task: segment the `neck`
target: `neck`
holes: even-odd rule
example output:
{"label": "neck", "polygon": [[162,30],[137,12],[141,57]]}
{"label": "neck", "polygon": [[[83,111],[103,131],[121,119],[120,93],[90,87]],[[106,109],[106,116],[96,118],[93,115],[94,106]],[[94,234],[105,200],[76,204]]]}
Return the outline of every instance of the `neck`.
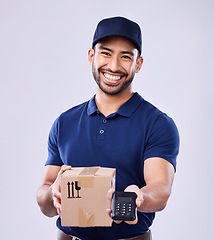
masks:
{"label": "neck", "polygon": [[103,92],[99,89],[98,90],[95,99],[96,104],[98,109],[103,115],[107,117],[109,115],[118,111],[119,108],[133,96],[133,91],[132,93],[131,89],[127,89],[119,94],[115,95],[108,95]]}

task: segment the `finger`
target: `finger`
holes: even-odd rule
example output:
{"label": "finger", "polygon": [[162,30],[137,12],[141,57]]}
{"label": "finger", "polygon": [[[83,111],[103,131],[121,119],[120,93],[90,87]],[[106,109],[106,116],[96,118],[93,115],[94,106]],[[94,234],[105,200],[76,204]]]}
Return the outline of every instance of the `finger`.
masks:
{"label": "finger", "polygon": [[138,221],[137,217],[134,221],[124,221],[128,224],[133,225],[137,223]]}
{"label": "finger", "polygon": [[[112,220],[117,224],[118,224],[122,222],[122,220]],[[111,217],[111,209],[108,209],[106,210],[110,217]]]}
{"label": "finger", "polygon": [[112,187],[108,192],[107,196],[108,198],[108,199],[112,200],[112,196],[114,192],[114,189]]}
{"label": "finger", "polygon": [[121,220],[115,220],[113,221],[117,224],[119,224],[123,221]]}
{"label": "finger", "polygon": [[59,202],[55,201],[54,204],[55,209],[56,208],[58,212],[61,212],[61,204]]}
{"label": "finger", "polygon": [[52,192],[53,193],[53,197],[58,198],[56,199],[61,199],[61,193],[60,192],[55,190],[54,188]]}
{"label": "finger", "polygon": [[140,190],[138,186],[134,185],[132,185],[128,186],[125,190],[127,192],[135,192],[137,196],[136,200],[136,204],[137,208],[140,207],[144,200],[143,198],[143,194],[141,190]]}
{"label": "finger", "polygon": [[61,213],[61,203],[56,197],[54,200],[54,206],[57,210],[58,214]]}
{"label": "finger", "polygon": [[138,220],[137,209],[135,214],[136,216],[135,220],[131,221],[125,221],[126,223],[132,225],[137,224]]}
{"label": "finger", "polygon": [[[120,220],[112,220],[117,224],[119,224],[123,221]],[[111,209],[108,209],[106,210],[109,216],[111,217]]]}
{"label": "finger", "polygon": [[63,165],[62,167],[62,171],[63,170],[71,169],[71,166],[67,165]]}
{"label": "finger", "polygon": [[137,194],[136,203],[137,208],[139,208],[142,204],[144,200],[142,190],[141,192],[140,188]]}
{"label": "finger", "polygon": [[71,170],[72,167],[67,165],[63,165],[60,170],[58,175],[62,175],[66,170]]}
{"label": "finger", "polygon": [[139,189],[140,188],[136,185],[129,185],[129,187],[128,185],[124,191],[127,192],[137,192]]}
{"label": "finger", "polygon": [[112,188],[108,191],[107,195],[108,203],[108,207],[111,211],[112,200],[112,196],[114,192],[114,189]]}
{"label": "finger", "polygon": [[62,217],[61,216],[61,212],[59,211],[57,211],[58,214],[61,219]]}
{"label": "finger", "polygon": [[106,211],[111,218],[111,209],[107,208]]}
{"label": "finger", "polygon": [[61,186],[60,185],[61,179],[61,175],[67,170],[71,170],[72,167],[67,165],[63,165],[58,173],[58,174],[57,178],[55,182],[56,182],[59,188],[59,191],[61,191]]}

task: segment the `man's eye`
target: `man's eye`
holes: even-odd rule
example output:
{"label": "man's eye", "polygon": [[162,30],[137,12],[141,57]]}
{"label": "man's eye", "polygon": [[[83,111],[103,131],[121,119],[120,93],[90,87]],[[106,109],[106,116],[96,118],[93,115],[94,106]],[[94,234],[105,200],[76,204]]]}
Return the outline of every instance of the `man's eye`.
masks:
{"label": "man's eye", "polygon": [[125,56],[122,56],[122,58],[131,60],[131,57],[127,55],[123,55]]}
{"label": "man's eye", "polygon": [[110,56],[111,55],[107,52],[101,52],[102,55]]}

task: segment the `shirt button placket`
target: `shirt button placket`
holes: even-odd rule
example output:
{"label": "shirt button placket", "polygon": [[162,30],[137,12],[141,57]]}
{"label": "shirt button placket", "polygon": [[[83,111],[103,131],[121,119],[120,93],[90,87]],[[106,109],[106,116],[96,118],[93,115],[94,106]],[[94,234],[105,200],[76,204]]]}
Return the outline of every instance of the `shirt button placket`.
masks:
{"label": "shirt button placket", "polygon": [[101,120],[99,134],[99,141],[103,141],[105,136],[106,129],[106,125],[107,121],[105,118]]}

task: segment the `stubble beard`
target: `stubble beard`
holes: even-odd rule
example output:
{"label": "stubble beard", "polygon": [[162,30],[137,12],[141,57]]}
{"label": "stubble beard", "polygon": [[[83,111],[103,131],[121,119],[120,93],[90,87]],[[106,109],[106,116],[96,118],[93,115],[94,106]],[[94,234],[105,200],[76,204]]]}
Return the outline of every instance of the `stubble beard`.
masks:
{"label": "stubble beard", "polygon": [[[98,75],[94,66],[94,63],[92,66],[92,72],[94,79],[98,86],[101,90],[102,91],[106,94],[112,96],[116,95],[120,93],[126,89],[130,86],[134,78],[135,73],[133,72],[131,76],[125,81],[123,83],[120,87],[114,90],[117,86],[118,85],[113,85],[105,83],[105,84],[111,88],[113,89],[111,90],[104,89],[106,88],[101,84],[100,77]],[[99,68],[98,71],[99,74],[102,74],[101,71],[102,68]]]}

